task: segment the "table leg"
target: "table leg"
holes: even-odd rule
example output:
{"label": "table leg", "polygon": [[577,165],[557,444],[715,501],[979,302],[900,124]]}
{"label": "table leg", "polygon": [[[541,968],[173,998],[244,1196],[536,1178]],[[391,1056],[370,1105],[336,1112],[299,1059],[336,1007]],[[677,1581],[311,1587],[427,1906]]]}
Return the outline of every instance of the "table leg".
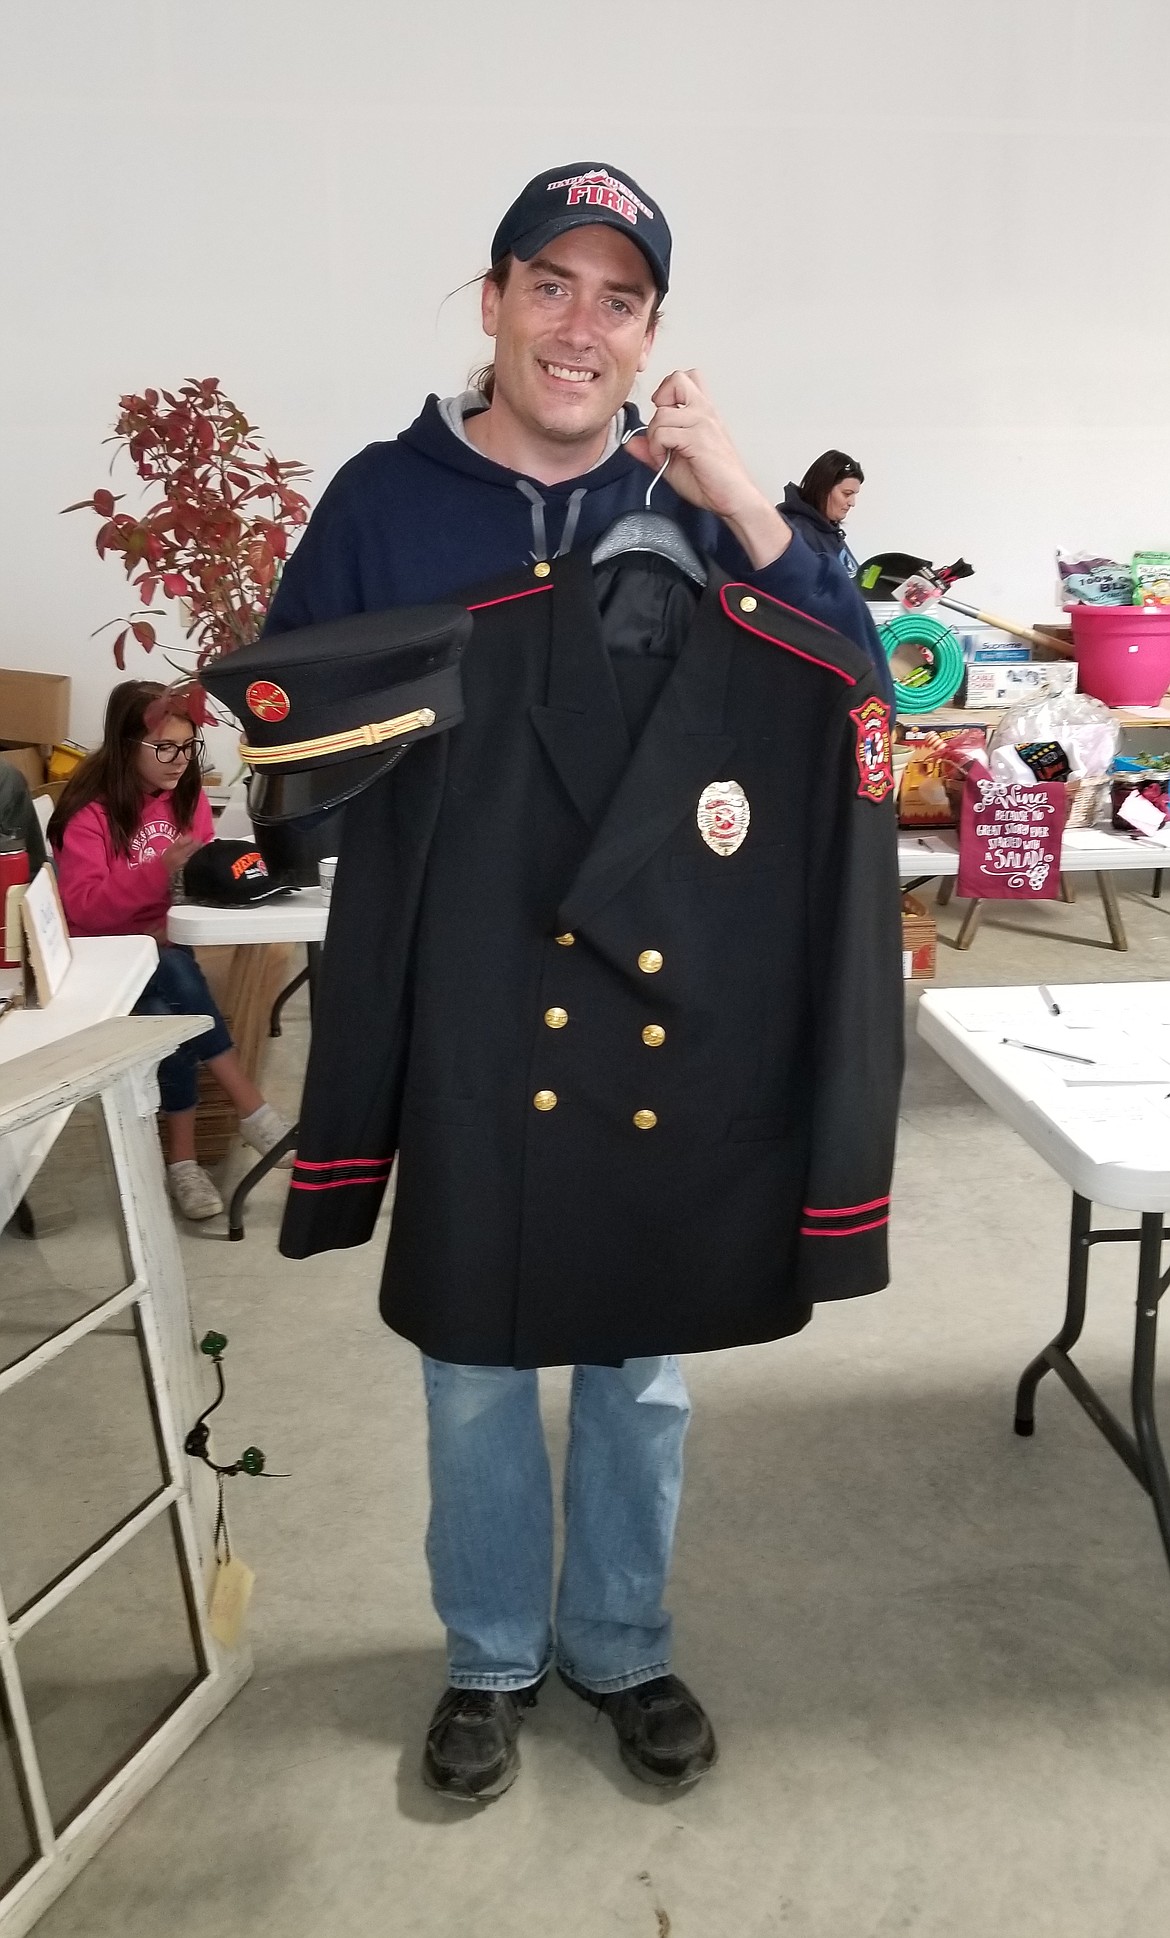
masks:
{"label": "table leg", "polygon": [[956,941],[956,947],[963,952],[970,948],[981,919],[984,903],[982,899],[972,899],[960,927]]}
{"label": "table leg", "polygon": [[1128,951],[1128,943],[1120,912],[1116,891],[1108,874],[1104,872],[1098,872],[1096,878],[1110,934],[1112,945],[1116,950]]}
{"label": "table leg", "polygon": [[1162,878],[1163,872],[1161,868],[1154,871],[1152,887],[1152,897],[1156,899],[1161,898],[1162,888]]}
{"label": "table leg", "polygon": [[1084,1325],[1090,1255],[1091,1203],[1074,1193],[1071,1213],[1066,1311],[1063,1324],[1055,1338],[1026,1368],[1018,1384],[1014,1423],[1015,1433],[1030,1437],[1034,1432],[1035,1395],[1041,1378],[1055,1367],[1053,1355],[1058,1354],[1063,1359],[1079,1338]]}
{"label": "table leg", "polygon": [[936,894],[935,902],[937,907],[943,907],[948,905],[952,897],[956,878],[952,876],[946,876],[941,879]]}
{"label": "table leg", "polygon": [[1066,904],[1071,905],[1076,903],[1076,893],[1075,886],[1070,875],[1062,874],[1060,878],[1061,900]]}
{"label": "table leg", "polygon": [[36,1237],[36,1228],[34,1215],[27,1198],[23,1198],[15,1205],[8,1223],[20,1236],[31,1239]]}
{"label": "table leg", "polygon": [[283,1010],[287,1002],[307,981],[309,973],[307,967],[299,972],[279,993],[273,1005],[270,1018],[269,1035],[274,1038],[279,1037],[282,1033],[281,1019]]}
{"label": "table leg", "polygon": [[[235,1243],[245,1237],[243,1218],[244,1207],[252,1190],[278,1163],[289,1150],[295,1149],[299,1125],[294,1125],[283,1140],[248,1170],[237,1186],[230,1201],[228,1213],[229,1239]],[[307,978],[310,1016],[310,1026],[318,982],[322,944],[309,942],[306,946],[307,965],[302,977]],[[293,984],[284,993],[285,997],[292,992]]]}
{"label": "table leg", "polygon": [[1170,1480],[1158,1432],[1154,1398],[1157,1323],[1159,1302],[1170,1276],[1163,1277],[1161,1267],[1163,1236],[1162,1214],[1142,1214],[1133,1369],[1131,1395],[1135,1434],[1167,1559],[1170,1560]]}

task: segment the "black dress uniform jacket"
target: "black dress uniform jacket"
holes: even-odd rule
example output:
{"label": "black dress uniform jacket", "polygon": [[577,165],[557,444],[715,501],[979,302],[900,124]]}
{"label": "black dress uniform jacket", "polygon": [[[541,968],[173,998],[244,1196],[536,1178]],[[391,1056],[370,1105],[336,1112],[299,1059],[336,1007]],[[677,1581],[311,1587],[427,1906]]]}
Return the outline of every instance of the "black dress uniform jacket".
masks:
{"label": "black dress uniform jacket", "polygon": [[[300,1133],[280,1249],[293,1258],[370,1239],[395,1153],[400,1167],[380,1308],[388,1325],[444,1361],[527,1367],[729,1347],[798,1331],[815,1301],[872,1292],[886,1283],[886,1227],[901,1060],[902,993],[895,821],[888,763],[888,712],[865,654],[839,635],[714,567],[644,726],[632,731],[605,647],[590,559],[578,553],[468,595],[476,626],[464,660],[464,724],[413,749],[395,771],[350,804],[331,908]],[[751,816],[739,847],[711,847],[699,827],[700,798],[716,782],[737,783]]]}

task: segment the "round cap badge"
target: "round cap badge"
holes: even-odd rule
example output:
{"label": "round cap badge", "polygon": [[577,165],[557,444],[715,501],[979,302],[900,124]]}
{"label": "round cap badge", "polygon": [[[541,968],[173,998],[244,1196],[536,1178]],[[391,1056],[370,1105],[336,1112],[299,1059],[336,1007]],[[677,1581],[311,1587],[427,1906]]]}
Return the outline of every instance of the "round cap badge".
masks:
{"label": "round cap badge", "polygon": [[750,806],[741,786],[736,781],[717,781],[708,785],[701,794],[697,810],[698,829],[705,844],[718,855],[728,856],[736,852],[745,839],[750,823]]}
{"label": "round cap badge", "polygon": [[280,721],[286,718],[290,711],[290,702],[287,694],[278,684],[265,680],[256,680],[248,686],[245,693],[245,703],[256,718],[266,721]]}

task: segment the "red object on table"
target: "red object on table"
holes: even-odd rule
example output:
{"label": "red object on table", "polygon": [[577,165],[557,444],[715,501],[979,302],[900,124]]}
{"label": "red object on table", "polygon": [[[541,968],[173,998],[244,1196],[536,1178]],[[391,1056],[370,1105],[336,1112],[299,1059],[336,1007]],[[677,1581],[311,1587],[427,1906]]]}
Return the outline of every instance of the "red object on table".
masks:
{"label": "red object on table", "polygon": [[1066,795],[1064,783],[1002,781],[979,769],[968,774],[961,806],[957,895],[961,898],[992,899],[1055,899],[1059,893],[1061,852],[1066,813]]}
{"label": "red object on table", "polygon": [[19,957],[12,959],[7,956],[5,941],[5,924],[6,901],[8,890],[14,886],[27,884],[30,878],[29,857],[21,839],[0,835],[0,968],[19,967]]}

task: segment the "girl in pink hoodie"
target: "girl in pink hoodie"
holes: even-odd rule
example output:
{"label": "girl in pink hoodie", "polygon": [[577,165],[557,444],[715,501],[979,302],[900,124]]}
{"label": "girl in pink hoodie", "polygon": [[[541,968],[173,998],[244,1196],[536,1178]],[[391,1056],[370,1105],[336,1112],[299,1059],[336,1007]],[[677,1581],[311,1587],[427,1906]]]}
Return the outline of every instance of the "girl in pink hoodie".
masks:
{"label": "girl in pink hoodie", "polygon": [[214,837],[213,819],[201,782],[200,708],[181,690],[146,681],[126,681],[113,688],[107,704],[102,745],[85,759],[68,782],[47,828],[70,932],[82,936],[142,933],[155,937],[160,965],[135,1006],[136,1013],[208,1015],[213,1027],[166,1058],[159,1067],[160,1102],[168,1120],[168,1181],[173,1199],[186,1217],[202,1220],[223,1210],[220,1193],[194,1156],[198,1063],[205,1063],[237,1108],[243,1139],[263,1155],[288,1135],[289,1127],[247,1076],[192,950],[167,942],[166,920],[178,873],[194,851]]}

